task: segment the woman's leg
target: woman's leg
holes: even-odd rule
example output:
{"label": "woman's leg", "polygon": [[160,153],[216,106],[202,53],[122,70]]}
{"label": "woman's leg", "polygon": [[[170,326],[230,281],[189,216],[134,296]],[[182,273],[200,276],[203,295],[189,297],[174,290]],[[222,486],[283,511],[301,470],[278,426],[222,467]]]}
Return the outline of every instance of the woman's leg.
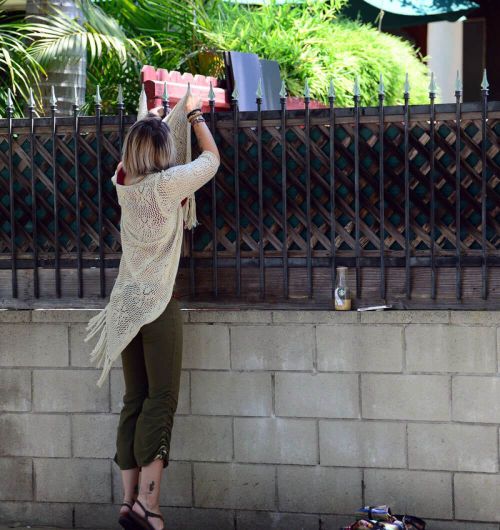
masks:
{"label": "woman's leg", "polygon": [[[165,310],[154,322],[147,324],[141,328],[145,364],[148,378],[148,396],[145,400],[137,422],[134,444],[134,451],[138,465],[142,467],[139,495],[139,500],[152,512],[159,513],[160,483],[163,471],[168,465],[171,434],[173,426],[174,415],[177,408],[180,382],[182,359],[182,317],[179,302],[172,297]],[[149,518],[149,522],[157,528],[162,528],[162,521],[157,518]],[[141,515],[145,514],[137,502],[133,508]]]}
{"label": "woman's leg", "polygon": [[[139,476],[139,468],[134,455],[134,440],[137,420],[142,409],[143,402],[147,395],[147,375],[144,360],[141,335],[140,331],[121,353],[125,386],[125,392],[123,398],[124,405],[121,411],[116,440],[116,452],[113,459],[119,466],[121,470],[124,494],[123,502],[132,503],[138,496]],[[130,508],[122,506],[119,512],[124,513]]]}

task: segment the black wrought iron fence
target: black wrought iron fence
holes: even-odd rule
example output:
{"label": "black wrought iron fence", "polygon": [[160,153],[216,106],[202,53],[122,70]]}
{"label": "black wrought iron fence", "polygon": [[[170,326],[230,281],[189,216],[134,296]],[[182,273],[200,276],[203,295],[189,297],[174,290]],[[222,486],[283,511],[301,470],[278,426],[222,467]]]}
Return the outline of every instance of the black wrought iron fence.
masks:
{"label": "black wrought iron fence", "polygon": [[[380,83],[378,107],[361,107],[358,83],[354,85],[353,108],[336,108],[334,87],[330,86],[328,108],[312,110],[306,85],[304,110],[287,110],[284,86],[281,92],[281,111],[261,111],[262,95],[257,91],[257,112],[239,112],[237,93],[232,94],[232,112],[215,112],[213,103],[206,117],[221,152],[221,167],[215,178],[197,192],[199,226],[187,233],[177,281],[179,291],[191,302],[290,302],[297,299],[304,305],[328,306],[331,302],[337,265],[351,267],[350,281],[358,304],[387,302],[406,307],[499,307],[499,170],[500,102],[489,102],[486,74],[477,103],[461,103],[462,87],[458,78],[454,104],[435,104],[436,88],[431,80],[428,105],[411,105],[411,87],[405,85],[404,106],[384,106],[384,82]],[[72,116],[56,116],[57,102],[54,95],[50,117],[37,117],[30,101],[27,117],[14,120],[10,103],[0,124],[0,297],[3,306],[35,306],[43,301],[63,306],[105,301],[112,286],[121,254],[119,231],[120,211],[111,177],[118,162],[124,135],[136,116],[125,116],[120,98],[115,116],[102,116],[100,94],[96,95],[95,116],[80,116],[78,102],[74,103]]]}

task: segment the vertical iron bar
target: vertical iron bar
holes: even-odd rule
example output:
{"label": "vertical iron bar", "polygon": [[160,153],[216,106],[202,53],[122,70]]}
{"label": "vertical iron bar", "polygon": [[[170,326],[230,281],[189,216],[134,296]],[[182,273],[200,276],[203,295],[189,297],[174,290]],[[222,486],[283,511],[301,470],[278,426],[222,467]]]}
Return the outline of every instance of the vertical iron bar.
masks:
{"label": "vertical iron bar", "polygon": [[123,97],[123,91],[121,83],[118,87],[118,93],[117,106],[119,121],[119,147],[120,157],[121,159],[121,154],[123,146],[124,136],[124,113],[125,107]]}
{"label": "vertical iron bar", "polygon": [[264,239],[263,216],[263,197],[262,150],[262,78],[259,78],[259,81],[256,95],[257,111],[257,146],[258,168],[259,221],[259,275],[260,295],[261,299],[265,299],[265,282],[264,259]]}
{"label": "vertical iron bar", "polygon": [[385,94],[382,74],[380,74],[379,91],[379,202],[379,210],[380,226],[379,230],[380,260],[380,298],[385,300],[386,294],[385,263],[385,195],[384,191],[385,189],[384,182],[385,178],[384,171],[384,132],[385,128],[384,119],[384,104]]}
{"label": "vertical iron bar", "polygon": [[408,300],[411,296],[411,277],[410,260],[411,256],[410,247],[410,210],[409,173],[409,87],[408,74],[407,72],[405,81],[404,104],[404,174],[405,196],[405,285],[406,297]]}
{"label": "vertical iron bar", "polygon": [[487,232],[486,228],[487,218],[487,157],[487,128],[488,104],[489,84],[487,78],[487,73],[485,68],[481,87],[482,99],[482,139],[481,143],[482,163],[482,170],[481,174],[482,178],[481,194],[482,216],[482,298],[487,300],[489,293],[488,270],[487,257]]}
{"label": "vertical iron bar", "polygon": [[456,298],[460,300],[462,296],[461,291],[461,101],[462,89],[459,74],[457,71],[456,90],[455,89],[456,106],[456,140],[455,144],[456,156],[456,162],[455,179],[456,183],[455,196],[455,214],[456,218],[455,222],[456,236],[455,240],[456,250]]}
{"label": "vertical iron bar", "polygon": [[105,288],[105,274],[103,228],[103,205],[102,182],[101,159],[101,101],[99,85],[96,86],[95,104],[96,150],[97,175],[98,197],[98,220],[99,242],[100,279],[100,293],[102,298],[106,297]]}
{"label": "vertical iron bar", "polygon": [[11,92],[9,87],[8,92],[6,114],[8,129],[8,145],[9,183],[10,230],[11,244],[11,278],[12,298],[18,298],[17,268],[16,235],[15,201],[14,182],[13,159],[13,110],[14,110]]}
{"label": "vertical iron bar", "polygon": [[435,213],[436,209],[435,198],[435,122],[435,108],[436,86],[434,77],[434,73],[432,73],[429,89],[430,107],[430,185],[430,243],[431,265],[431,299],[436,300],[436,274],[435,251]]}
{"label": "vertical iron bar", "polygon": [[57,143],[56,128],[56,121],[57,99],[56,99],[54,86],[51,86],[51,93],[50,107],[51,111],[51,120],[52,158],[53,196],[54,203],[53,207],[54,217],[54,242],[55,264],[55,273],[56,295],[59,299],[61,296],[60,258],[59,237],[59,215],[58,192],[57,169],[57,162],[56,158],[57,154],[56,141]]}
{"label": "vertical iron bar", "polygon": [[360,111],[359,107],[360,101],[360,93],[358,76],[356,76],[354,87],[354,159],[354,173],[355,215],[355,255],[356,277],[356,297],[358,300],[361,296],[361,283],[360,260],[360,202],[359,163],[359,125]]}
{"label": "vertical iron bar", "polygon": [[[217,175],[215,175],[212,180],[211,184],[212,200],[212,241],[213,247],[212,251],[213,257],[212,274],[213,272],[213,294],[216,299],[218,296],[218,259],[217,250],[218,244],[217,221],[217,199],[216,195],[217,191],[217,183],[216,181]],[[215,139],[215,94],[213,89],[212,82],[210,82],[209,98],[210,114],[210,129],[213,136]]]}
{"label": "vertical iron bar", "polygon": [[74,164],[75,194],[75,207],[77,232],[76,236],[77,254],[78,295],[79,299],[83,297],[83,266],[82,259],[81,236],[81,218],[80,195],[79,159],[79,110],[78,91],[75,86],[74,102],[72,106],[73,110],[73,131],[74,153]]}
{"label": "vertical iron bar", "polygon": [[306,182],[306,223],[307,221],[306,235],[307,255],[306,253],[307,267],[308,298],[312,298],[312,260],[311,237],[311,232],[312,228],[311,221],[311,183],[310,160],[310,110],[309,106],[310,102],[310,92],[307,80],[306,80],[304,96],[305,110],[305,168],[306,172],[305,176]]}
{"label": "vertical iron bar", "polygon": [[329,102],[329,155],[330,183],[330,243],[331,263],[330,267],[331,281],[331,298],[334,299],[334,295],[336,282],[336,228],[335,224],[336,220],[335,210],[336,206],[335,185],[335,145],[334,141],[335,131],[335,111],[334,107],[336,94],[335,96],[333,81],[330,81],[330,87],[328,96]]}
{"label": "vertical iron bar", "polygon": [[235,87],[232,94],[233,106],[233,139],[234,161],[235,210],[236,238],[236,289],[237,297],[241,297],[241,260],[240,237],[240,212],[239,169],[239,119],[238,96],[238,91],[235,83]]}
{"label": "vertical iron bar", "polygon": [[37,215],[37,202],[35,174],[34,166],[35,148],[35,129],[34,112],[35,104],[32,90],[30,90],[30,100],[28,109],[30,122],[30,154],[31,176],[32,222],[32,233],[33,255],[33,271],[34,293],[35,298],[39,298],[39,281],[38,260]]}
{"label": "vertical iron bar", "polygon": [[282,250],[283,272],[283,288],[284,298],[288,299],[289,295],[288,262],[287,207],[287,175],[286,156],[287,152],[286,141],[286,99],[287,97],[285,84],[283,80],[280,92],[280,100],[281,110],[280,114],[281,120],[280,126],[281,140],[281,178],[282,212],[282,227],[283,237]]}

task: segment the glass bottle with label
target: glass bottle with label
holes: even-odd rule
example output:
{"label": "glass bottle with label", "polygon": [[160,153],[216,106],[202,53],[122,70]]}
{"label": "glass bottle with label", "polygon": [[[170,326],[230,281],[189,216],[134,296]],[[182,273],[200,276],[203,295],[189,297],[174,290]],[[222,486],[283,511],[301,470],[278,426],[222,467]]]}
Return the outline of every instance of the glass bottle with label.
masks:
{"label": "glass bottle with label", "polygon": [[350,290],[347,284],[347,267],[337,267],[336,284],[334,295],[334,304],[335,310],[351,310],[351,299]]}

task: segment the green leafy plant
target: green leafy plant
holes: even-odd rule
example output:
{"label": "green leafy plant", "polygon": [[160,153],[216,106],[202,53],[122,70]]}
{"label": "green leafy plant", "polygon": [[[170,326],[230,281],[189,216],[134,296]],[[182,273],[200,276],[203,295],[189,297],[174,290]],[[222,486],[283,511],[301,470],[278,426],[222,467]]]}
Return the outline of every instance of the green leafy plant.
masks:
{"label": "green leafy plant", "polygon": [[0,4],[0,104],[1,114],[5,112],[8,99],[8,90],[11,90],[15,116],[22,116],[25,102],[29,100],[30,92],[32,87],[36,106],[40,107],[40,94],[39,83],[41,75],[45,73],[43,67],[30,52],[28,48],[33,39],[22,22],[5,22],[6,17],[2,8],[3,0]]}
{"label": "green leafy plant", "polygon": [[277,61],[290,94],[298,96],[303,94],[306,78],[310,88],[311,97],[327,102],[329,83],[333,79],[337,106],[352,106],[355,75],[360,77],[361,105],[376,105],[378,101],[378,89],[379,75],[383,73],[387,104],[399,104],[403,102],[405,73],[409,72],[411,102],[416,103],[428,102],[428,70],[423,61],[419,59],[417,52],[409,43],[398,37],[378,32],[374,27],[355,21],[337,18],[338,9],[344,2],[320,2],[309,0],[299,5],[279,4],[274,0],[261,6],[251,6],[220,2],[214,7],[211,30],[200,30],[215,49],[257,53],[259,57]]}

